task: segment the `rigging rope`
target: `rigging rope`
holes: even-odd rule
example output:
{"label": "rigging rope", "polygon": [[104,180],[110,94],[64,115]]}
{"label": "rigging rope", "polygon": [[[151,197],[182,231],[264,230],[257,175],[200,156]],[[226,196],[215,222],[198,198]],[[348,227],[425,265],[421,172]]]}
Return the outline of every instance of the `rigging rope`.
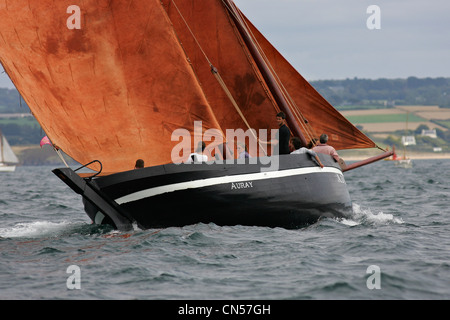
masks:
{"label": "rigging rope", "polygon": [[180,11],[174,0],[171,0],[178,13],[186,26],[200,50],[210,66],[212,66],[212,64],[195,36],[184,17]]}
{"label": "rigging rope", "polygon": [[[286,88],[285,87],[266,55],[264,51],[261,47],[259,43],[256,39],[249,26],[245,20],[240,10],[230,10],[229,6],[222,0],[222,3],[229,9],[228,11],[245,27],[245,31],[248,33],[249,37],[253,43],[257,48],[263,59],[266,65],[269,69],[276,81],[284,98],[288,104],[290,110],[294,112],[295,120],[302,128],[311,142],[315,145],[315,139],[312,138],[318,137],[313,128],[309,123],[308,120],[305,118]],[[237,12],[238,16],[233,12]]]}
{"label": "rigging rope", "polygon": [[231,102],[239,115],[251,133],[253,137],[258,143],[265,156],[267,153],[263,146],[259,142],[257,137],[254,131],[250,126],[247,120],[239,106],[235,100],[232,94],[218,71],[211,62],[207,55],[203,49],[195,35],[189,26],[187,22],[177,6],[174,0],[171,0],[178,13],[183,21],[194,40],[210,67],[212,73],[220,85]]}
{"label": "rigging rope", "polygon": [[248,122],[242,112],[232,95],[222,78],[219,73],[215,67],[211,65],[211,71],[219,83],[230,100],[238,113],[246,125],[255,140],[258,141],[260,148],[264,153],[264,155],[267,155],[267,152],[259,142],[257,137],[254,131],[250,126]]}
{"label": "rigging rope", "polygon": [[296,117],[297,123],[299,123],[309,139],[309,140],[314,142],[313,138],[317,136],[312,127],[307,120],[303,115],[281,80],[266,55],[264,51],[257,40],[243,16],[239,9],[237,11],[240,17],[237,17],[245,27],[248,34],[249,34],[252,41],[258,49],[266,64],[272,73],[278,84],[285,99],[289,105],[290,109],[293,110]]}

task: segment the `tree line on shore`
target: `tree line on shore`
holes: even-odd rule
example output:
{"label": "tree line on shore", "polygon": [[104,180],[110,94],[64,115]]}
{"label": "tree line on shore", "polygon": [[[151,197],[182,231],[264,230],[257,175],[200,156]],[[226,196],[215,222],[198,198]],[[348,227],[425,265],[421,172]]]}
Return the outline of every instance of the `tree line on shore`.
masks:
{"label": "tree line on shore", "polygon": [[[450,108],[450,78],[439,77],[435,78],[421,78],[413,77],[394,79],[388,79],[384,78],[376,79],[360,79],[356,77],[352,79],[336,80],[326,80],[310,81],[311,85],[334,106],[338,108],[344,108],[347,106],[358,108],[364,108],[364,106],[374,106],[379,105],[380,107],[398,105],[435,105],[445,108]],[[29,113],[29,108],[21,97],[16,89],[0,88],[0,113]]]}
{"label": "tree line on shore", "polygon": [[326,80],[312,81],[311,83],[320,94],[339,110],[350,109],[378,108],[391,107],[398,105],[430,105],[439,106],[443,108],[450,108],[450,78],[439,77],[437,78],[425,78],[409,77],[405,79],[360,79],[356,78],[341,80]]}

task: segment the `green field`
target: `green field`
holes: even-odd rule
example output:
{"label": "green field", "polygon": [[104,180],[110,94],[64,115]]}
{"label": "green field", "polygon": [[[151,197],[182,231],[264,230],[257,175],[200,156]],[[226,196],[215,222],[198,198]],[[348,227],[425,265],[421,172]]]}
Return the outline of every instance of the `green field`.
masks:
{"label": "green field", "polygon": [[335,106],[335,108],[339,111],[358,110],[369,110],[385,108],[385,106],[377,105],[342,105],[340,106]]}
{"label": "green field", "polygon": [[442,126],[446,128],[450,129],[450,120],[435,120],[435,123],[437,123]]}
{"label": "green field", "polygon": [[43,136],[43,132],[38,122],[32,117],[19,117],[9,118],[5,117],[0,119],[0,128],[2,132],[7,138],[11,146],[18,145],[38,145],[40,140]]}
{"label": "green field", "polygon": [[[405,114],[395,114],[363,115],[347,116],[346,118],[352,123],[360,124],[365,123],[375,123],[398,122],[406,122],[407,118],[406,112]],[[409,122],[426,122],[427,120],[421,117],[417,116],[413,114],[409,114],[408,119]]]}

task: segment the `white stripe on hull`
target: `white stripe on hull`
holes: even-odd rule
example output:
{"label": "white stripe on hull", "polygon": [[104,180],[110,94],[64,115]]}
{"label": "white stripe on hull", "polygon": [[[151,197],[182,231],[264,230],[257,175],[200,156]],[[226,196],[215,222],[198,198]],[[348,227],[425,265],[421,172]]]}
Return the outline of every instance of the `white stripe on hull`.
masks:
{"label": "white stripe on hull", "polygon": [[116,199],[115,201],[120,204],[136,201],[149,197],[171,192],[182,190],[205,187],[236,182],[243,182],[279,178],[291,176],[315,173],[334,173],[339,175],[340,181],[345,183],[342,172],[339,169],[331,167],[326,167],[322,168],[317,167],[313,168],[301,168],[276,171],[251,173],[210,178],[184,182],[161,186],[139,191]]}

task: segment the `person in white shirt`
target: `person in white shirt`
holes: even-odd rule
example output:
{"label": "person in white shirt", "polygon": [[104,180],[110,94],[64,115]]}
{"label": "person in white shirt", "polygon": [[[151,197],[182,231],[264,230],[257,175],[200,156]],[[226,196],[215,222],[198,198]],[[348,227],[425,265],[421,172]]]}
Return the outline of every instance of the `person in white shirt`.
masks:
{"label": "person in white shirt", "polygon": [[199,142],[198,146],[195,152],[190,154],[188,159],[184,162],[187,163],[199,163],[208,161],[208,156],[204,154],[203,153],[206,146],[204,141],[200,142]]}
{"label": "person in white shirt", "polygon": [[307,153],[308,151],[308,149],[304,147],[302,147],[302,143],[299,137],[293,137],[290,142],[294,150],[294,151],[291,152],[291,154],[300,154]]}
{"label": "person in white shirt", "polygon": [[293,149],[296,149],[290,153],[293,154],[309,154],[310,157],[312,161],[313,161],[318,165],[323,168],[323,165],[318,157],[316,152],[312,150],[302,146],[301,140],[297,137],[295,137],[291,139],[290,143]]}

